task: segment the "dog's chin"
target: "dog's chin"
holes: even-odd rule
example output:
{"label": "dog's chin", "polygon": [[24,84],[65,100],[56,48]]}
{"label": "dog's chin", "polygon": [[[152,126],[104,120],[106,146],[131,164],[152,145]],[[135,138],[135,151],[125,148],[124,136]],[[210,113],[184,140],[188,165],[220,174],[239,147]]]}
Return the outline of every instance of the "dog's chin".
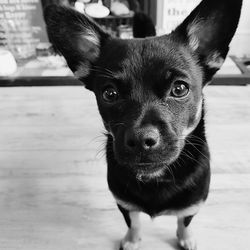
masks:
{"label": "dog's chin", "polygon": [[138,181],[143,182],[157,181],[170,172],[166,170],[170,169],[169,168],[169,164],[170,165],[172,161],[162,161],[160,162],[140,163],[122,163],[123,167],[127,168],[127,169]]}
{"label": "dog's chin", "polygon": [[133,171],[137,180],[140,181],[145,182],[155,180],[160,178],[165,174],[165,170],[167,166],[167,163],[161,162],[160,163],[142,164],[134,165],[134,169]]}

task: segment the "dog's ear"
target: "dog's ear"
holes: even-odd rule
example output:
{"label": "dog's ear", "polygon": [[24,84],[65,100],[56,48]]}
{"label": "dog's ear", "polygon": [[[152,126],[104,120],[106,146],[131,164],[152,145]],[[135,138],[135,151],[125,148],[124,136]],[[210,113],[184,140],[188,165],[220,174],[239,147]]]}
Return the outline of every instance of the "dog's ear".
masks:
{"label": "dog's ear", "polygon": [[96,24],[87,17],[71,8],[57,5],[50,5],[45,8],[44,15],[45,21],[47,25],[47,30],[50,41],[53,45],[65,58],[68,65],[77,78],[83,81],[91,75],[91,69],[98,59],[100,54],[100,50],[106,40],[110,36],[106,33]]}
{"label": "dog's ear", "polygon": [[205,84],[210,82],[213,76],[222,65],[229,50],[229,45],[236,30],[238,25],[242,4],[242,0],[203,0],[191,13],[177,29],[172,34],[177,36],[177,38],[182,40],[189,45],[194,54],[198,56],[199,62],[204,70],[204,82]]}

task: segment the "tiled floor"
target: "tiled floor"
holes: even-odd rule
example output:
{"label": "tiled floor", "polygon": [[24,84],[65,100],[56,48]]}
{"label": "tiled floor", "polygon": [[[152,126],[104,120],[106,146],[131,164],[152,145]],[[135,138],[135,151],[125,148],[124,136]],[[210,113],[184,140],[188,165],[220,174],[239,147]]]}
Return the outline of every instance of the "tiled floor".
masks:
{"label": "tiled floor", "polygon": [[[107,188],[105,159],[103,150],[105,139],[102,135],[103,128],[96,108],[94,96],[80,87],[37,87],[35,88],[0,88],[0,95],[0,250],[108,250],[117,249],[120,238],[124,235],[126,228],[122,217],[116,208],[115,203]],[[250,240],[250,98],[250,87],[211,87],[206,88],[208,136],[212,154],[212,164],[213,176],[210,196],[205,206],[194,221],[194,229],[198,238],[199,250],[249,250]],[[152,221],[143,214],[143,238],[142,249],[147,250],[175,249],[175,217],[160,217]]]}

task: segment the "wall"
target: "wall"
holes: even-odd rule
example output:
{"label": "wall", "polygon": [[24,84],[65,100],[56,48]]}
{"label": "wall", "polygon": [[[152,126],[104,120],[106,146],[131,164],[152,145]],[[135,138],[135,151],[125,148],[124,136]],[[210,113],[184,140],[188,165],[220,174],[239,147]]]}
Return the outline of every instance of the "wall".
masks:
{"label": "wall", "polygon": [[[201,0],[157,0],[157,29],[159,34],[163,34],[171,32],[189,13]],[[240,21],[239,27],[233,40],[231,44],[230,54],[238,56],[250,56],[250,0],[244,0],[243,3],[242,15]]]}
{"label": "wall", "polygon": [[231,44],[231,49],[230,53],[239,56],[246,56],[250,57],[250,1],[248,0],[244,0],[243,3],[242,13],[238,29],[234,38]]}

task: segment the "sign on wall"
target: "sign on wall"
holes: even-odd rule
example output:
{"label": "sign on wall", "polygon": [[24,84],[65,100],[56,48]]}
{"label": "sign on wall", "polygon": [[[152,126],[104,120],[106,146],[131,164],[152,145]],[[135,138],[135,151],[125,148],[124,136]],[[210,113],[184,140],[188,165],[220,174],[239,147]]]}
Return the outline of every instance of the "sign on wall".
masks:
{"label": "sign on wall", "polygon": [[195,7],[199,4],[201,0],[164,0],[163,22],[163,26],[164,32],[170,33],[168,32],[170,32],[177,27],[177,25],[181,23]]}
{"label": "sign on wall", "polygon": [[[164,34],[169,33],[176,28],[201,1],[202,0],[157,0],[157,4],[158,8],[157,12],[158,18],[157,22],[158,30],[158,34],[160,35]],[[250,20],[249,16],[250,10],[250,0],[244,0],[243,3],[242,12],[240,21],[239,26],[231,44],[230,48],[230,54],[236,55],[240,57],[245,56],[250,57]]]}
{"label": "sign on wall", "polygon": [[21,59],[30,57],[35,55],[36,46],[41,42],[48,42],[45,25],[43,18],[42,8],[40,0],[0,0],[0,45],[8,48],[14,55],[17,59]]}

